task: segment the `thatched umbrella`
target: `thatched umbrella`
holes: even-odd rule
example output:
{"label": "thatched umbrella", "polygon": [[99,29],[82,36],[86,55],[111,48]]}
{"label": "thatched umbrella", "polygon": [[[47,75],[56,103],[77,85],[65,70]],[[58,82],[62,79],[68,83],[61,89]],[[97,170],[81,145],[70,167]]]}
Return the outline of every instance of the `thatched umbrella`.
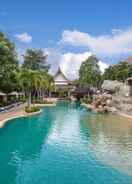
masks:
{"label": "thatched umbrella", "polygon": [[7,95],[11,98],[9,98],[12,102],[16,102],[16,98],[17,100],[19,96],[19,93],[15,91],[12,92]]}
{"label": "thatched umbrella", "polygon": [[6,94],[2,92],[0,92],[0,96],[6,96]]}
{"label": "thatched umbrella", "polygon": [[8,94],[10,96],[14,96],[18,97],[19,95],[19,93],[15,91]]}

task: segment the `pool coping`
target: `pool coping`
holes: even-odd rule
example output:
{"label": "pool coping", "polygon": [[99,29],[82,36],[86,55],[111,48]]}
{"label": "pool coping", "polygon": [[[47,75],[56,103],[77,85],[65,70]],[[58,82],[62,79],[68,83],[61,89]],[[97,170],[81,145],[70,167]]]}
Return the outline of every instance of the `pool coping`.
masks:
{"label": "pool coping", "polygon": [[34,106],[43,107],[52,107],[56,106],[56,103],[50,103],[48,104],[34,104]]}
{"label": "pool coping", "polygon": [[[27,113],[24,111],[23,110],[23,114],[19,115],[15,115],[13,116],[0,121],[0,128],[3,128],[6,123],[11,120],[23,117],[26,117],[39,114],[43,111],[41,110],[37,111],[39,112]],[[22,111],[21,110],[21,112],[22,112]]]}
{"label": "pool coping", "polygon": [[117,115],[127,118],[132,120],[132,115],[127,114],[123,112],[117,112]]}

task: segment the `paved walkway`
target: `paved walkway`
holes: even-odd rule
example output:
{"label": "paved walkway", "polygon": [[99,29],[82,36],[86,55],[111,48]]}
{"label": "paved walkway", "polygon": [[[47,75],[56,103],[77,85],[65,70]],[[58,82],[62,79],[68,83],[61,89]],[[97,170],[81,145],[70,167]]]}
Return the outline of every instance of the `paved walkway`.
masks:
{"label": "paved walkway", "polygon": [[17,117],[22,117],[26,115],[26,114],[24,110],[23,111],[24,105],[20,105],[20,106],[15,107],[10,110],[9,110],[6,112],[4,112],[0,113],[0,128],[4,125],[7,120]]}
{"label": "paved walkway", "polygon": [[[2,128],[7,121],[18,117],[23,117],[39,113],[41,112],[30,113],[26,113],[24,110],[24,108],[26,104],[22,104],[22,105],[17,106],[13,108],[10,110],[7,111],[9,112],[4,112],[0,113],[0,128]],[[44,107],[45,106],[55,106],[56,104],[54,103],[52,104],[34,104],[34,106]]]}

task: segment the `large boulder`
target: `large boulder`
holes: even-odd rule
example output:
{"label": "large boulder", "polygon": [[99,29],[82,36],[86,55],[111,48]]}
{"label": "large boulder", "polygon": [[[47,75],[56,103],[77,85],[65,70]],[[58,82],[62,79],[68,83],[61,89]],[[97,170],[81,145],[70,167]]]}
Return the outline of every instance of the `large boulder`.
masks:
{"label": "large boulder", "polygon": [[120,83],[119,90],[117,93],[121,96],[125,97],[129,97],[130,95],[130,86],[125,83]]}
{"label": "large boulder", "polygon": [[130,94],[130,86],[125,83],[121,82],[114,80],[116,81],[106,80],[105,80],[102,85],[102,90],[105,91],[109,92],[110,93],[114,93],[119,94],[119,95],[128,97]]}
{"label": "large boulder", "polygon": [[108,80],[105,80],[102,85],[102,87],[103,91],[107,91],[111,93],[113,93],[118,92],[120,88],[121,82]]}
{"label": "large boulder", "polygon": [[[111,107],[115,107],[117,110],[128,113],[132,113],[132,98],[130,94],[131,94],[130,91],[131,89],[129,85],[125,83],[116,81],[105,80],[102,85],[102,89],[104,92],[103,97],[104,95],[106,99],[107,97],[106,104],[107,106]],[[113,112],[113,109],[112,110]]]}

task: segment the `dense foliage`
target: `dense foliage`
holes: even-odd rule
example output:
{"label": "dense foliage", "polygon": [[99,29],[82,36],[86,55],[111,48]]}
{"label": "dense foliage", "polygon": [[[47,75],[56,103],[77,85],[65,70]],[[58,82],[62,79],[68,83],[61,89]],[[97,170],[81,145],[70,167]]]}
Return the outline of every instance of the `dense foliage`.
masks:
{"label": "dense foliage", "polygon": [[44,55],[43,51],[40,49],[27,49],[24,56],[24,60],[23,67],[28,69],[37,70],[43,69],[48,70],[49,66],[47,64],[47,55]]}
{"label": "dense foliage", "polygon": [[110,67],[106,69],[104,74],[103,77],[104,80],[112,80],[125,81],[128,77],[132,77],[132,65],[131,65],[126,62],[119,62],[121,63],[112,66],[108,66]]}
{"label": "dense foliage", "polygon": [[15,45],[2,33],[0,31],[0,89],[2,89],[2,91],[7,93],[13,91],[11,90],[15,90],[17,88],[16,83],[15,73],[18,68],[18,61],[17,54],[15,49]]}
{"label": "dense foliage", "polygon": [[85,61],[82,63],[79,71],[79,82],[80,84],[85,86],[86,85],[95,86],[96,88],[99,84],[101,79],[101,73],[98,63],[98,59],[94,56],[89,57],[86,61]]}
{"label": "dense foliage", "polygon": [[19,63],[17,55],[15,48],[15,45],[2,33],[0,33],[0,91],[8,94],[9,93],[16,90],[25,92],[26,96],[28,100],[28,107],[32,106],[31,105],[31,100],[33,96],[37,96],[37,97],[43,94],[48,91],[52,90],[54,86],[53,85],[53,79],[51,75],[48,72],[49,67],[47,63],[47,57],[43,52],[41,49],[27,49],[24,55],[24,62],[22,66],[19,66]]}

